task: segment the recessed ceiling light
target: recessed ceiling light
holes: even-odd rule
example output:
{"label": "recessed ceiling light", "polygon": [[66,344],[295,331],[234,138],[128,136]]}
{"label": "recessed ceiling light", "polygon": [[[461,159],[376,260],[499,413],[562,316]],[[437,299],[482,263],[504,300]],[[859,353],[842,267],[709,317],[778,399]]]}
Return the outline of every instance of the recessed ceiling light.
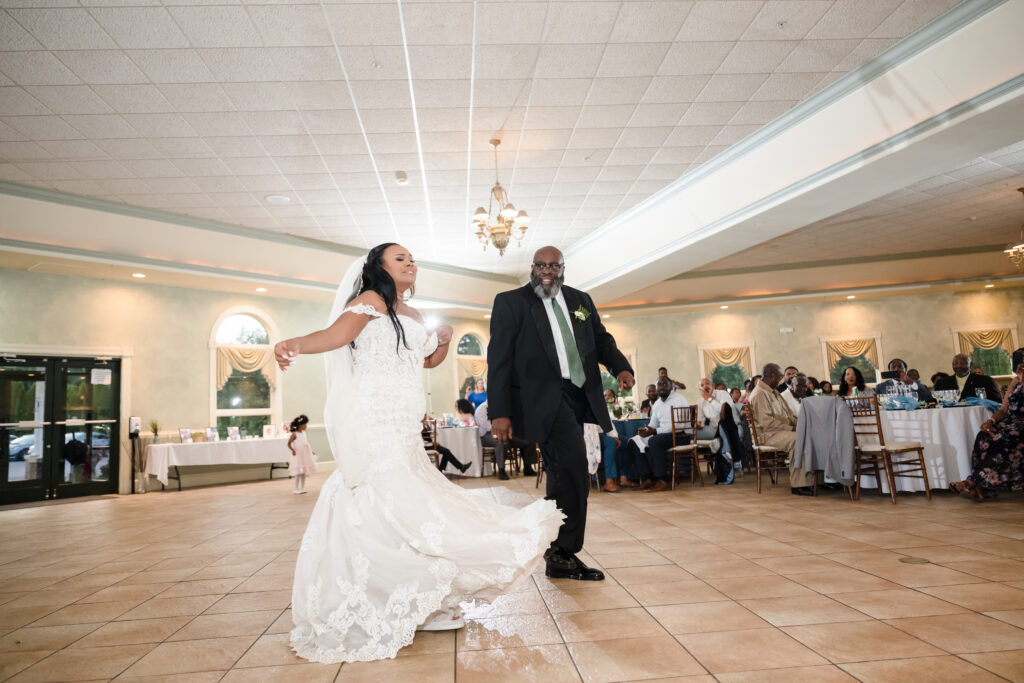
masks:
{"label": "recessed ceiling light", "polygon": [[406,172],[402,171],[396,171],[395,176],[396,183],[401,186],[408,185],[408,176]]}
{"label": "recessed ceiling light", "polygon": [[142,273],[132,273],[132,277],[141,279],[146,277],[146,275]]}
{"label": "recessed ceiling light", "polygon": [[275,204],[287,204],[291,202],[291,198],[286,195],[275,194],[265,195],[265,199],[268,203]]}
{"label": "recessed ceiling light", "polygon": [[729,306],[727,305],[722,305],[721,304],[720,309],[724,310],[729,308]]}
{"label": "recessed ceiling light", "polygon": [[603,319],[607,319],[610,318],[610,314],[603,314],[602,317]]}
{"label": "recessed ceiling light", "polygon": [[983,286],[986,288],[992,288],[996,285],[992,284],[987,284]]}
{"label": "recessed ceiling light", "polygon": [[846,298],[849,300],[855,299],[856,298],[855,295],[848,295]]}
{"label": "recessed ceiling light", "polygon": [[265,292],[268,290],[264,287],[259,287],[254,291],[259,292]]}

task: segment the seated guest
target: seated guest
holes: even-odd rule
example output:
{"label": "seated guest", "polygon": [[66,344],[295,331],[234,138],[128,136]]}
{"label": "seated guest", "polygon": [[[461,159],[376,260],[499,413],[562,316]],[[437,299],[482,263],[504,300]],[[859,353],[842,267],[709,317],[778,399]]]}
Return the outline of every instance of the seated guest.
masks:
{"label": "seated guest", "polygon": [[[613,424],[611,431],[600,434],[601,450],[602,456],[598,471],[598,481],[603,480],[602,489],[608,492],[618,492],[621,487],[630,487],[625,475],[621,477],[621,485],[619,482],[620,476],[617,464],[617,452],[622,443]],[[616,419],[612,411],[612,403],[608,403],[609,420],[612,421]],[[608,389],[605,393],[607,401],[608,393],[615,394]]]}
{"label": "seated guest", "polygon": [[965,481],[950,483],[950,489],[954,492],[977,501],[995,497],[998,489],[1017,491],[1024,489],[1024,349],[1019,349],[1013,353],[1012,361],[1016,375],[1002,404],[992,417],[983,424],[976,438],[971,459],[972,474]]}
{"label": "seated guest", "polygon": [[890,379],[876,385],[875,393],[880,395],[891,394],[897,394],[901,388],[905,387],[914,392],[919,402],[934,402],[932,395],[926,387],[919,381],[911,381],[907,375],[907,363],[901,359],[895,358],[889,362],[888,368],[890,372],[899,372],[898,379]]}
{"label": "seated guest", "polygon": [[642,482],[639,488],[643,490],[662,491],[669,488],[669,471],[667,465],[667,451],[673,444],[671,408],[676,407],[685,407],[689,404],[681,394],[673,390],[673,384],[666,374],[657,379],[656,388],[658,399],[651,408],[651,417],[648,424],[638,430],[638,434],[643,440],[643,448],[638,447],[636,440],[631,440],[629,446],[631,457],[635,460],[638,474]]}
{"label": "seated guest", "polygon": [[793,414],[799,417],[800,409],[800,402],[806,397],[812,395],[809,390],[808,379],[803,373],[796,373],[787,385],[785,390],[779,393],[786,402]]}
{"label": "seated guest", "polygon": [[686,390],[686,385],[669,377],[667,369],[664,367],[660,367],[658,370],[658,377],[664,377],[669,378],[669,380],[674,389],[681,391]]}
{"label": "seated guest", "polygon": [[609,410],[617,404],[617,398],[615,392],[610,389],[604,390],[604,397]]}
{"label": "seated guest", "polygon": [[[709,378],[702,378],[699,382],[699,390],[700,394],[697,405],[699,409],[697,418],[698,422],[698,439],[705,440],[716,439],[718,435],[718,425],[721,418],[721,412],[723,404],[722,398],[726,397],[723,391],[721,395],[714,388]],[[721,444],[720,440],[712,446],[712,451],[717,452]]]}
{"label": "seated guest", "polygon": [[788,387],[790,380],[800,371],[794,366],[787,366],[784,375],[776,388],[780,394]]}
{"label": "seated guest", "polygon": [[838,391],[838,396],[843,397],[849,397],[866,396],[874,393],[870,388],[866,387],[864,379],[859,369],[853,366],[849,366],[844,370]]}
{"label": "seated guest", "polygon": [[524,475],[529,476],[537,475],[533,467],[536,461],[536,449],[534,444],[516,436],[512,436],[508,442],[503,443],[496,440],[491,433],[491,423],[487,411],[487,400],[476,409],[474,419],[479,431],[481,444],[486,447],[493,447],[495,451],[495,460],[498,470],[498,477],[501,481],[509,479],[505,469],[505,454],[507,448],[519,448],[522,456],[524,465]]}
{"label": "seated guest", "polygon": [[933,387],[943,378],[949,377],[949,374],[941,371],[933,374],[930,379]]}
{"label": "seated guest", "polygon": [[955,390],[959,391],[959,400],[962,401],[969,397],[976,397],[979,390],[984,392],[984,397],[997,402],[1001,400],[1000,390],[993,379],[989,375],[970,373],[971,363],[971,358],[963,353],[954,355],[952,362],[953,376],[947,376],[933,384],[933,391],[942,391]]}
{"label": "seated guest", "polygon": [[918,370],[914,368],[910,368],[912,369],[908,369],[907,374],[910,381],[920,382],[920,374]]}
{"label": "seated guest", "polygon": [[[755,388],[749,402],[760,443],[787,452],[791,460],[795,451],[796,429],[797,418],[775,388],[783,379],[783,372],[777,364],[769,363],[762,369],[762,379]],[[790,468],[791,493],[795,495],[813,496],[812,485],[816,474]]]}
{"label": "seated guest", "polygon": [[424,415],[421,434],[424,442],[424,446],[425,450],[435,450],[441,457],[437,468],[443,472],[448,465],[452,464],[463,473],[470,467],[470,463],[461,463],[448,448],[433,441],[434,434],[431,426],[428,422],[428,416]]}
{"label": "seated guest", "polygon": [[476,410],[483,402],[487,400],[487,396],[484,379],[480,378],[475,381],[475,389],[467,389],[465,398],[473,405],[473,409]]}
{"label": "seated guest", "polygon": [[647,397],[641,404],[640,411],[642,415],[649,416],[652,406],[658,399],[655,384],[651,384],[646,387],[645,393]]}
{"label": "seated guest", "polygon": [[820,384],[818,380],[814,377],[807,376],[807,383],[808,395],[815,395],[820,393]]}
{"label": "seated guest", "polygon": [[742,405],[742,391],[738,388],[734,388],[729,391],[730,401],[735,405]]}
{"label": "seated guest", "polygon": [[458,399],[455,404],[456,410],[455,422],[460,426],[476,426],[476,422],[474,418],[474,414],[475,410],[473,404],[467,399]]}
{"label": "seated guest", "polygon": [[984,374],[984,371],[980,364],[972,363],[970,367],[971,373],[982,375]]}
{"label": "seated guest", "polygon": [[824,395],[829,396],[833,395],[833,388],[831,382],[828,380],[823,380],[819,386],[819,391],[820,395]]}
{"label": "seated guest", "polygon": [[717,383],[714,387],[715,391],[724,391],[724,392],[728,393],[728,390],[727,386],[723,383]]}

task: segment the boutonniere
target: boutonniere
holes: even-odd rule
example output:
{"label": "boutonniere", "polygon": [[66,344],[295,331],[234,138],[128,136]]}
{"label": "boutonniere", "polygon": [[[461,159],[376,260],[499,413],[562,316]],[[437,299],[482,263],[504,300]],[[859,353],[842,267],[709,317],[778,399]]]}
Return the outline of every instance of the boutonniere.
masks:
{"label": "boutonniere", "polygon": [[573,311],[573,314],[576,319],[580,321],[586,321],[590,315],[590,311],[581,305],[577,309]]}

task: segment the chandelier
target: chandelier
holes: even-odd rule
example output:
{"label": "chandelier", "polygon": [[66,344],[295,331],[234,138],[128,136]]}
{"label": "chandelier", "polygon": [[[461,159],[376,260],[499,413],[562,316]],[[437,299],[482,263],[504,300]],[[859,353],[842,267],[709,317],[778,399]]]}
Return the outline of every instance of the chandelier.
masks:
{"label": "chandelier", "polygon": [[511,239],[515,239],[519,247],[525,234],[529,217],[526,211],[521,210],[517,212],[516,207],[511,202],[506,191],[498,179],[498,148],[501,142],[499,138],[488,141],[494,150],[495,168],[495,185],[491,188],[487,210],[479,206],[473,214],[472,225],[477,228],[475,234],[486,250],[489,243],[499,250],[499,255],[503,256]]}
{"label": "chandelier", "polygon": [[[1004,251],[1018,269],[1024,268],[1024,223],[1021,227],[1020,241],[1016,244],[1009,244]],[[1024,187],[1016,189],[1024,195]]]}

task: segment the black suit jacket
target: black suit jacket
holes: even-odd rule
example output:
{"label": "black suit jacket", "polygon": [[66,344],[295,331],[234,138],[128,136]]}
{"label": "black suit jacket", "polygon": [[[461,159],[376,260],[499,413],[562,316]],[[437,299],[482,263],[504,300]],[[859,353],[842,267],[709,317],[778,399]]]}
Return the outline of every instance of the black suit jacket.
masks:
{"label": "black suit jacket", "polygon": [[[987,398],[993,401],[1002,402],[1001,392],[992,377],[985,375],[979,375],[972,372],[968,376],[960,397],[961,401],[967,398],[976,396],[976,390],[980,388],[985,390]],[[955,376],[948,376],[937,381],[933,389],[936,390],[955,390],[959,388]]]}
{"label": "black suit jacket", "polygon": [[[495,298],[492,311],[488,349],[488,410],[490,419],[505,417],[512,419],[514,433],[530,441],[544,442],[548,436],[562,398],[562,377],[558,361],[553,332],[543,303],[530,286],[501,293]],[[604,364],[613,375],[633,370],[603,325],[591,298],[584,292],[563,285],[562,292],[570,314],[569,318],[586,376],[583,388],[591,418],[607,432],[611,429],[598,363]],[[582,306],[589,314],[584,322],[572,313]]]}

